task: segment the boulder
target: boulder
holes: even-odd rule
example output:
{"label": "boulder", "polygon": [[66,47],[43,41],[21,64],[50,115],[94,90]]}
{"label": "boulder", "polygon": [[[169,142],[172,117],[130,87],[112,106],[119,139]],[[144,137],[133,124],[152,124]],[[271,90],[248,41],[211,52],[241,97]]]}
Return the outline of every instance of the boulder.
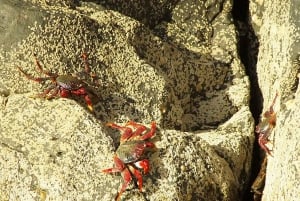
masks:
{"label": "boulder", "polygon": [[[143,191],[139,192],[133,181],[121,199],[141,200],[240,200],[249,184],[254,136],[254,122],[248,107],[249,93],[249,81],[237,54],[235,29],[230,14],[232,6],[231,1],[218,1],[214,3],[187,1],[173,2],[140,4],[132,7],[122,6],[108,2],[102,4],[82,1],[68,1],[66,5],[61,1],[46,2],[34,1],[2,1],[5,6],[0,8],[8,19],[12,19],[21,6],[25,8],[20,19],[20,27],[7,25],[3,28],[5,35],[13,35],[15,29],[28,29],[21,37],[14,37],[13,43],[1,47],[0,56],[0,91],[1,95],[0,160],[0,200],[113,200],[123,181],[120,176],[104,174],[100,171],[113,166],[113,155],[119,145],[120,134],[105,126],[107,122],[125,123],[131,119],[146,125],[156,120],[158,127],[154,140],[157,149],[148,155],[151,168],[149,174],[143,176],[144,182]],[[40,84],[27,79],[23,74],[18,71],[18,67],[35,77],[48,77],[37,70],[34,57],[38,59],[43,69],[60,74],[77,74],[83,71],[85,66],[81,57],[83,53],[87,53],[89,66],[98,79],[98,85],[86,80],[99,99],[93,100],[94,114],[89,111],[82,97],[45,99],[31,97],[42,92],[53,83],[47,81]],[[22,23],[26,16],[33,20],[30,25]],[[148,12],[158,9],[157,16],[149,15]],[[34,18],[31,13],[39,13],[38,17]]]}
{"label": "boulder", "polygon": [[273,149],[272,156],[268,156],[268,163],[266,173],[266,179],[265,188],[263,192],[262,200],[266,201],[281,200],[299,200],[300,189],[299,176],[300,167],[299,158],[299,137],[298,133],[299,125],[299,76],[300,62],[299,27],[300,27],[299,20],[300,16],[298,10],[300,4],[296,1],[252,1],[250,7],[252,23],[259,38],[259,50],[257,68],[258,81],[264,98],[264,110],[267,110],[276,92],[279,92],[279,98],[275,105],[275,111],[277,114],[277,124],[273,132],[271,133],[269,147]]}

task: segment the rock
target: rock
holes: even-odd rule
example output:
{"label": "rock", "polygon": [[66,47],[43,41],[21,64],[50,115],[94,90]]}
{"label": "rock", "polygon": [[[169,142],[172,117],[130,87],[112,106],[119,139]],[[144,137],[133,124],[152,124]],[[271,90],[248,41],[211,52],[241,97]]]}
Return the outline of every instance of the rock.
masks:
{"label": "rock", "polygon": [[1,7],[1,11],[0,16],[1,16],[1,20],[0,35],[1,33],[0,41],[3,51],[11,51],[12,47],[17,45],[17,43],[26,38],[31,31],[28,27],[33,25],[36,22],[42,23],[43,13],[36,9],[32,7],[32,4],[20,1],[14,0],[10,1],[4,0],[0,0]]}
{"label": "rock", "polygon": [[42,200],[42,197],[55,200],[64,200],[68,199],[77,200],[93,200],[110,199],[108,193],[104,194],[100,193],[98,188],[105,189],[108,177],[100,173],[100,169],[110,164],[110,154],[113,149],[112,140],[106,134],[99,122],[74,102],[67,99],[59,99],[51,101],[38,100],[29,98],[27,94],[21,95],[10,95],[6,104],[5,108],[1,113],[1,140],[0,149],[1,179],[0,200]]}
{"label": "rock", "polygon": [[[24,1],[24,5],[34,4],[36,12],[40,9],[43,17],[30,25],[28,33],[16,41],[17,45],[0,52],[1,131],[0,180],[2,185],[0,190],[1,200],[17,199],[30,200],[112,200],[122,184],[122,179],[114,175],[105,175],[99,171],[113,165],[113,156],[119,141],[119,135],[103,125],[107,122],[125,123],[130,119],[146,124],[154,120],[159,125],[155,140],[157,151],[149,155],[152,170],[144,178],[144,186],[141,194],[132,183],[123,195],[123,199],[143,200],[238,200],[243,194],[248,185],[251,165],[254,123],[248,106],[249,92],[249,81],[237,56],[235,30],[228,17],[232,4],[228,1],[214,5],[187,1],[176,3],[169,2],[170,6],[161,5],[158,15],[149,17],[146,11],[156,9],[161,4],[148,4],[134,19],[123,14],[129,12],[125,7],[118,12],[106,9],[112,4],[99,5],[89,2],[68,1],[68,5],[63,5],[62,1],[55,1],[50,6],[48,2]],[[17,66],[35,77],[46,76],[36,70],[35,62],[31,60],[35,54],[43,69],[62,74],[78,73],[84,70],[84,63],[80,57],[85,51],[88,55],[88,61],[93,73],[99,77],[99,86],[91,86],[100,99],[94,103],[95,114],[89,113],[83,100],[79,97],[74,100],[61,98],[46,100],[30,97],[41,92],[47,88],[47,84],[41,84],[28,80],[18,71]],[[160,20],[169,9],[171,21]],[[14,34],[13,30],[7,30],[6,34]],[[155,23],[148,27],[146,22],[151,22]],[[186,15],[193,15],[189,21]],[[205,15],[206,8],[210,12]]]}
{"label": "rock", "polygon": [[279,99],[275,106],[275,112],[277,112],[277,124],[270,137],[273,147],[270,142],[268,145],[273,149],[273,157],[268,156],[268,163],[267,167],[265,189],[263,192],[262,200],[266,201],[273,200],[299,200],[300,189],[299,176],[299,138],[298,132],[299,124],[299,112],[298,108],[299,102],[299,79],[298,75],[300,67],[299,56],[299,13],[297,10],[300,2],[292,1],[283,2],[279,1],[263,1],[263,5],[260,1],[254,1],[251,5],[252,20],[255,25],[256,32],[260,39],[260,43],[257,69],[259,83],[264,99],[264,110],[267,110],[276,92],[279,92]]}

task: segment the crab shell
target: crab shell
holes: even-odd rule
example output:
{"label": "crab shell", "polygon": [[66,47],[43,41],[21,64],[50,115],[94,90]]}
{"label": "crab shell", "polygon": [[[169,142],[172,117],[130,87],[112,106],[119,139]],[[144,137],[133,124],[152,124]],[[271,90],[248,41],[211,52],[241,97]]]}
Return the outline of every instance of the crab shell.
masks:
{"label": "crab shell", "polygon": [[124,164],[125,162],[125,164],[134,162],[140,159],[143,155],[146,147],[150,147],[150,148],[154,147],[154,144],[151,142],[147,142],[140,140],[135,140],[133,141],[127,141],[120,146],[117,150],[116,152],[117,156],[121,159]]}
{"label": "crab shell", "polygon": [[61,75],[57,77],[56,80],[57,85],[67,90],[76,90],[82,87],[86,87],[86,84],[77,78],[73,76],[69,75]]}
{"label": "crab shell", "polygon": [[69,75],[61,75],[56,78],[56,83],[57,87],[60,92],[60,96],[66,98],[70,96],[70,94],[73,94],[77,96],[83,96],[85,101],[86,101],[88,109],[93,112],[92,99],[93,97],[97,97],[97,96],[94,92],[89,89],[87,84],[81,80],[73,76]]}

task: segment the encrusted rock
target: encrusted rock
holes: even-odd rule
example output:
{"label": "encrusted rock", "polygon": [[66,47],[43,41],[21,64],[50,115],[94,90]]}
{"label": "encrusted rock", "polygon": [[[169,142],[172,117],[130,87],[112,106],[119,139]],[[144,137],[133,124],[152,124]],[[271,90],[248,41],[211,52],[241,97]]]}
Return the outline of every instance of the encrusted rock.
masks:
{"label": "encrusted rock", "polygon": [[271,143],[268,144],[272,150],[272,157],[268,156],[268,163],[267,167],[265,188],[261,199],[265,201],[284,200],[299,200],[300,189],[299,176],[300,167],[299,156],[300,155],[299,148],[299,100],[299,86],[300,54],[299,33],[300,27],[299,20],[300,16],[298,10],[299,6],[299,2],[295,1],[287,1],[283,2],[278,0],[272,1],[254,1],[250,4],[252,20],[255,27],[256,33],[259,37],[259,41],[260,45],[258,58],[257,71],[259,83],[264,99],[264,110],[267,110],[276,92],[279,93],[278,101],[275,105],[274,111],[277,113],[277,121],[276,126],[270,137]]}
{"label": "encrusted rock", "polygon": [[[249,81],[237,56],[235,30],[228,16],[232,5],[229,1],[213,4],[188,1],[176,3],[163,4],[161,8],[153,2],[144,8],[134,19],[123,14],[130,12],[124,7],[118,8],[119,12],[107,9],[107,4],[99,5],[87,2],[67,1],[71,4],[66,6],[57,1],[52,4],[32,1],[38,11],[42,10],[42,16],[29,26],[28,32],[13,43],[12,47],[0,52],[0,91],[1,95],[0,160],[0,200],[38,200],[42,199],[57,200],[112,200],[122,182],[120,177],[102,174],[99,170],[112,166],[112,159],[120,137],[102,125],[109,121],[124,123],[131,120],[147,124],[155,120],[158,124],[158,132],[155,139],[157,150],[150,155],[151,170],[149,174],[144,176],[144,189],[141,194],[132,183],[131,188],[122,195],[123,199],[141,200],[145,197],[149,200],[238,200],[243,194],[249,180],[254,125],[248,105],[249,95]],[[95,106],[95,114],[90,114],[80,101],[60,98],[51,100],[35,99],[29,97],[34,94],[41,93],[46,87],[46,83],[39,84],[25,78],[18,70],[17,65],[34,76],[41,76],[33,62],[33,55],[37,56],[44,69],[65,74],[80,72],[84,66],[80,57],[83,52],[87,52],[90,66],[100,79],[100,87],[94,89],[101,99]],[[160,10],[157,16],[148,17],[142,13],[153,8]],[[168,21],[161,17],[168,11],[172,20]],[[15,30],[7,30],[4,34],[13,34]],[[153,19],[153,25],[146,24]],[[19,8],[17,4],[9,8]],[[193,15],[189,21],[188,15]]]}

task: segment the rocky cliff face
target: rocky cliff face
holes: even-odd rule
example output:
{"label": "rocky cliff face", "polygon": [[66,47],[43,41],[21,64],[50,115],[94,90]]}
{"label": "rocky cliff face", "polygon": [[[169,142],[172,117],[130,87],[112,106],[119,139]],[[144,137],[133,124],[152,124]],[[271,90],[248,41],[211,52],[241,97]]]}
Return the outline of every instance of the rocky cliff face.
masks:
{"label": "rocky cliff face", "polygon": [[[139,192],[133,182],[122,196],[123,200],[240,200],[249,186],[254,138],[254,122],[249,107],[250,81],[240,60],[237,49],[238,38],[231,14],[232,1],[138,1],[123,2],[107,1],[15,1],[1,0],[0,13],[3,23],[0,28],[0,92],[1,96],[0,129],[0,200],[113,200],[123,181],[120,176],[102,174],[101,170],[113,166],[113,156],[119,145],[119,133],[105,126],[107,122],[125,123],[131,119],[147,125],[152,121],[157,121],[158,129],[154,140],[157,149],[144,157],[149,158],[151,170],[144,177],[143,191]],[[256,29],[261,47],[257,69],[259,83],[264,99],[264,109],[268,106],[276,91],[281,95],[275,109],[278,114],[278,122],[275,130],[273,156],[269,161],[268,172],[274,167],[283,164],[282,168],[293,175],[297,171],[296,144],[294,131],[288,128],[297,127],[297,79],[298,64],[296,58],[296,33],[289,27],[290,34],[277,40],[276,32],[266,32],[282,26],[270,26],[268,18],[264,16]],[[80,56],[87,52],[89,65],[99,84],[86,80],[99,99],[93,100],[94,114],[89,111],[82,97],[58,98],[49,100],[31,97],[44,91],[52,83],[48,81],[39,84],[28,79],[19,71],[18,67],[35,77],[46,77],[37,68],[34,60],[35,56],[44,69],[62,75],[78,74],[84,70],[85,64]],[[267,186],[264,194],[265,198],[274,193],[269,188],[279,180],[267,174]],[[279,152],[287,154],[286,149],[280,151],[281,147],[291,150],[287,157]],[[261,12],[253,10],[253,18]],[[273,23],[278,22],[274,11]],[[291,134],[284,135],[283,127]],[[294,54],[289,51],[292,45]],[[289,141],[288,146],[282,146]]]}
{"label": "rocky cliff face", "polygon": [[252,1],[250,7],[252,23],[260,43],[257,67],[257,72],[259,83],[264,99],[264,108],[267,108],[276,91],[280,94],[280,99],[276,105],[277,119],[277,124],[270,138],[272,143],[273,153],[273,157],[268,157],[268,162],[265,189],[263,192],[262,200],[299,200],[299,171],[300,167],[299,158],[299,137],[298,133],[299,125],[299,73],[300,65],[299,32],[300,26],[299,21],[300,15],[298,9],[300,5],[298,1]]}

